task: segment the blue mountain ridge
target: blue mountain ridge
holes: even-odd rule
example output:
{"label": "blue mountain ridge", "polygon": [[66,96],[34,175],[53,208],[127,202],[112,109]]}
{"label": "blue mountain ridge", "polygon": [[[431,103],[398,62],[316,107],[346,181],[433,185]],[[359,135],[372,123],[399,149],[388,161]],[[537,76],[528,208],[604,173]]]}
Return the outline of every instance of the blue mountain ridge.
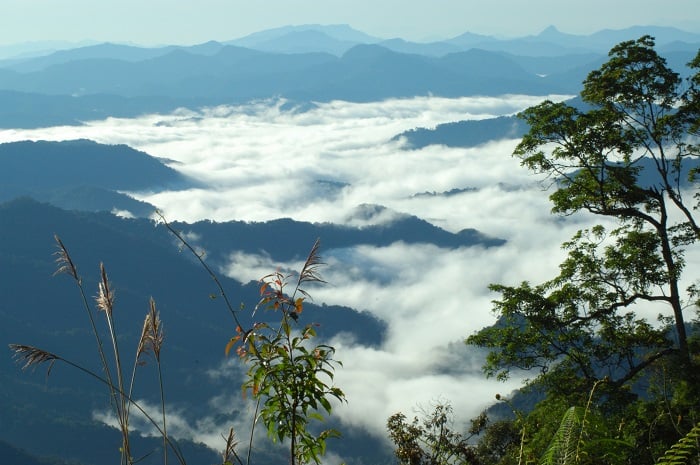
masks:
{"label": "blue mountain ridge", "polygon": [[[88,294],[96,290],[99,266],[102,261],[117,292],[117,324],[122,335],[119,343],[130,353],[136,345],[149,297],[155,298],[167,331],[165,357],[178,362],[165,369],[168,401],[183,408],[191,422],[206,414],[208,400],[230,387],[230,380],[209,380],[207,372],[223,361],[222,349],[234,329],[221,300],[208,297],[217,290],[193,258],[180,252],[171,234],[148,219],[123,219],[104,211],[95,213],[74,197],[75,211],[67,211],[23,196],[0,204],[0,269],[6,270],[0,284],[0,344],[21,343],[39,346],[100,371],[96,357],[90,357],[91,338],[74,284],[67,276],[50,277],[56,270],[53,235],[58,234],[70,251]],[[119,452],[107,445],[119,439],[116,432],[92,419],[93,411],[105,411],[108,405],[100,389],[63,366],[54,368],[48,380],[40,368],[36,373],[20,373],[10,357],[0,358],[0,380],[4,389],[0,401],[0,439],[39,456],[54,456],[85,464],[110,462]],[[195,246],[207,249],[207,261],[217,269],[228,265],[228,258],[233,251],[265,255],[279,262],[303,258],[316,238],[321,238],[322,252],[342,257],[342,250],[361,244],[381,246],[400,241],[408,243],[431,243],[441,247],[498,246],[504,242],[468,229],[454,235],[411,215],[397,215],[392,223],[357,228],[331,224],[315,224],[283,219],[261,223],[231,222],[172,223],[175,228],[198,236]],[[2,172],[7,178],[27,176],[31,196],[50,187],[80,190],[84,182],[107,171],[111,177],[100,180],[111,188],[157,186],[180,178],[156,159],[125,146],[106,146],[88,140],[57,142],[21,142],[0,145]],[[302,320],[318,322],[321,339],[344,333],[360,345],[381,345],[387,325],[362,309],[306,304]],[[365,433],[351,430],[341,446],[357,457],[383,457],[388,451]],[[219,277],[230,296],[252,310],[259,297],[257,282],[243,283]],[[196,463],[213,463],[209,449],[183,440],[182,447]],[[155,379],[139,381],[139,394],[157,403]],[[355,213],[370,219],[385,207],[364,205]],[[135,439],[140,450],[158,450],[156,439]],[[53,176],[31,178],[38,167],[47,164],[54,170]],[[259,463],[276,463],[280,457],[263,455]],[[154,452],[143,464],[159,463],[160,455]],[[139,168],[152,173],[142,178],[130,176]],[[220,418],[221,423],[233,420],[236,406],[231,413]],[[48,439],[37,443],[37,435]]]}
{"label": "blue mountain ridge", "polygon": [[[235,326],[221,299],[210,298],[218,291],[207,274],[189,255],[181,253],[169,232],[147,220],[125,220],[106,213],[68,212],[24,197],[0,205],[0,269],[7,270],[0,283],[0,344],[21,343],[41,347],[100,372],[97,354],[93,352],[94,343],[75,283],[66,275],[52,276],[56,268],[53,234],[58,234],[70,252],[88,296],[96,293],[100,262],[104,263],[117,297],[115,304],[115,325],[119,330],[124,360],[132,359],[150,297],[155,299],[165,328],[166,340],[163,350],[165,384],[169,403],[178,407],[190,422],[210,413],[207,401],[223,392],[239,393],[240,380],[210,377],[207,373],[225,361],[224,345],[235,332]],[[109,402],[100,385],[61,364],[54,367],[48,380],[44,370],[21,373],[8,354],[0,359],[0,381],[3,385],[3,394],[0,398],[0,439],[37,455],[58,456],[86,463],[108,463],[118,456],[118,433],[92,420],[92,412],[108,410]],[[344,307],[306,303],[300,323],[316,322],[319,335],[323,340],[341,332],[351,335],[357,344],[376,345],[383,339],[385,324],[369,314]],[[220,280],[237,309],[240,302],[247,306],[239,314],[244,324],[251,324],[251,312],[260,297],[257,282],[242,284],[220,275]],[[157,403],[157,380],[148,374],[141,374],[137,386],[138,398]],[[184,441],[184,446],[194,463],[214,463],[210,451]],[[232,421],[238,407],[234,403],[229,414],[220,413],[222,424]],[[300,240],[305,248],[294,252],[304,257],[315,239]],[[155,440],[143,440],[138,449],[147,451],[157,446]],[[244,238],[229,237],[225,240],[235,248]],[[143,463],[159,463],[162,458],[154,454]],[[255,317],[258,321],[270,318],[260,311]]]}

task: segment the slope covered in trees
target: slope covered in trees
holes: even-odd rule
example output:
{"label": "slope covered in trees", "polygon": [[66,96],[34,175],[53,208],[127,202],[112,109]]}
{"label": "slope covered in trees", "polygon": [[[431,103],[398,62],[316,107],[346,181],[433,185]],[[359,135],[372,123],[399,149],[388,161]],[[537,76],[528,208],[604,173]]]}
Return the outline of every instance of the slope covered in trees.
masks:
{"label": "slope covered in trees", "polygon": [[[645,36],[635,41],[624,42],[611,49],[609,62],[587,76],[581,96],[591,107],[584,111],[563,103],[545,102],[520,114],[531,128],[514,151],[524,167],[541,174],[552,186],[553,213],[569,215],[584,211],[615,222],[613,228],[597,225],[580,231],[562,246],[568,253],[558,276],[542,284],[492,285],[492,289],[500,295],[493,304],[500,323],[470,336],[467,343],[490,349],[485,368],[486,375],[506,379],[512,371],[529,370],[535,373],[526,385],[546,396],[519,425],[528,436],[527,454],[541,455],[554,430],[536,427],[537,423],[553,425],[555,417],[571,406],[585,407],[589,420],[577,416],[578,454],[565,463],[654,463],[663,452],[690,431],[698,421],[700,401],[697,336],[698,288],[684,273],[686,254],[696,247],[700,236],[696,215],[696,181],[698,147],[693,145],[698,134],[700,72],[684,82],[655,51],[653,38]],[[646,316],[650,304],[659,316],[657,322]],[[700,53],[690,65],[700,70]]]}

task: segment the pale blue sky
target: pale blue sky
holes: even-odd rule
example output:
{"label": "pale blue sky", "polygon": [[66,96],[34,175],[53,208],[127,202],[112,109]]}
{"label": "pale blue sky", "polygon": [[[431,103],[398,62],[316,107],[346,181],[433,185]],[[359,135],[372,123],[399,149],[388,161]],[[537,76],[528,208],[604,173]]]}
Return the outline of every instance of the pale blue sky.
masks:
{"label": "pale blue sky", "polygon": [[90,40],[139,43],[144,45],[165,44],[192,44],[212,40],[230,40],[261,30],[285,25],[314,23],[327,24],[345,23],[364,32],[384,38],[399,37],[411,40],[446,38],[469,32],[501,36],[521,36],[535,34],[552,24],[565,33],[588,34],[605,28],[619,29],[634,25],[674,26],[693,32],[700,32],[700,1],[694,0],[407,0],[87,0],[0,0],[0,44],[45,40]]}

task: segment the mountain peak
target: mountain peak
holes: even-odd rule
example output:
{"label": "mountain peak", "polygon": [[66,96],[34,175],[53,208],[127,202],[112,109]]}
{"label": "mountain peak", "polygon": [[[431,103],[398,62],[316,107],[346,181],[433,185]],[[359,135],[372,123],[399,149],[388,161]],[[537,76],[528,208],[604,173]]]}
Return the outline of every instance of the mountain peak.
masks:
{"label": "mountain peak", "polygon": [[562,35],[563,33],[557,29],[555,25],[550,25],[541,32],[538,36],[539,37],[554,37]]}

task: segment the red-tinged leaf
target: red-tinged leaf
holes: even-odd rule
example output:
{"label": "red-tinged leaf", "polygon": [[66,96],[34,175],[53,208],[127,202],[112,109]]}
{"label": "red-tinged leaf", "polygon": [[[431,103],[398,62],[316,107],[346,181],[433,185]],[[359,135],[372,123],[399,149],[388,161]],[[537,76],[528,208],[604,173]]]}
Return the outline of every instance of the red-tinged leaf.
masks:
{"label": "red-tinged leaf", "polygon": [[231,349],[234,345],[240,338],[240,336],[234,336],[236,337],[232,337],[225,347],[225,356],[228,356]]}
{"label": "red-tinged leaf", "polygon": [[300,297],[296,299],[295,304],[295,310],[298,314],[302,313],[303,309],[303,304],[304,298],[302,297]]}
{"label": "red-tinged leaf", "polygon": [[263,283],[260,288],[260,295],[263,295],[265,292],[267,288],[268,284],[267,282],[263,282]]}

